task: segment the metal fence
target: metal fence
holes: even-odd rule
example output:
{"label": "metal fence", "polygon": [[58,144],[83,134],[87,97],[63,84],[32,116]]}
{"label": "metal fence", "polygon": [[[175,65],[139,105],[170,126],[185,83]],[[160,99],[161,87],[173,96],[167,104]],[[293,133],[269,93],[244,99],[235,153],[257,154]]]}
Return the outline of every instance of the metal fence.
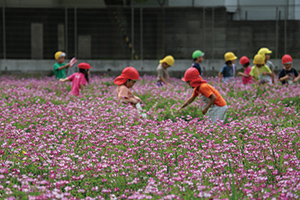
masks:
{"label": "metal fence", "polygon": [[267,47],[273,50],[272,58],[280,58],[284,53],[288,53],[295,57],[300,58],[299,44],[300,32],[299,20],[291,19],[287,7],[269,7],[258,7],[264,12],[256,12],[254,7],[244,8],[237,14],[227,12],[225,7],[206,8],[202,7],[166,7],[156,8],[146,7],[142,8],[132,7],[84,8],[17,8],[1,7],[0,12],[0,59],[53,59],[54,53],[58,50],[66,51],[68,57],[75,56],[80,59],[157,59],[169,54],[178,59],[190,59],[193,51],[197,49],[204,51],[207,59],[223,58],[225,51],[232,51],[240,56],[245,55],[252,57],[260,47]]}

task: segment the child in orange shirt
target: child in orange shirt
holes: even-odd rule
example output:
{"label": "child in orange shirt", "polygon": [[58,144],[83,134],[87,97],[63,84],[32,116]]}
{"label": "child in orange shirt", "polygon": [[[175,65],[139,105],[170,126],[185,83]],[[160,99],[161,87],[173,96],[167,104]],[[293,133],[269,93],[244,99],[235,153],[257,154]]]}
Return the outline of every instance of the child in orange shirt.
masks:
{"label": "child in orange shirt", "polygon": [[133,87],[133,86],[139,78],[139,74],[137,70],[133,67],[128,67],[124,68],[121,75],[115,78],[117,79],[114,80],[114,84],[118,85],[117,88],[117,96],[118,100],[123,102],[124,103],[129,103],[136,107],[136,103],[137,104],[142,100],[138,97],[133,95],[131,91],[129,89]]}
{"label": "child in orange shirt", "polygon": [[225,120],[227,108],[227,104],[226,102],[217,90],[201,78],[201,77],[198,70],[194,68],[190,68],[188,69],[187,69],[182,80],[186,82],[192,87],[194,88],[194,91],[191,97],[189,97],[183,105],[178,108],[178,110],[179,110],[185,107],[189,104],[193,102],[198,95],[201,94],[202,96],[203,101],[207,104],[203,106],[203,108],[202,113],[206,115],[207,111],[209,116],[213,122],[214,123],[216,123],[218,118],[223,121]]}

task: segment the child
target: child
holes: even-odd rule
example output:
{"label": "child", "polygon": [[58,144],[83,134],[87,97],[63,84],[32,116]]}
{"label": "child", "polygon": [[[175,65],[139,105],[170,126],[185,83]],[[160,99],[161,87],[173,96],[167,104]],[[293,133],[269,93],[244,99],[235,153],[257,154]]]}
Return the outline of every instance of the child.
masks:
{"label": "child", "polygon": [[234,66],[235,60],[238,58],[232,52],[228,52],[224,54],[225,61],[226,61],[224,66],[222,68],[219,73],[220,81],[221,82],[229,82],[234,80],[235,74],[235,64]]}
{"label": "child", "polygon": [[291,56],[287,54],[285,54],[282,58],[282,64],[284,65],[284,69],[281,70],[279,74],[279,80],[283,83],[281,84],[286,84],[291,85],[297,82],[300,78],[300,74],[292,67],[292,63],[293,61]]}
{"label": "child", "polygon": [[265,61],[263,56],[259,54],[256,54],[254,58],[253,64],[255,64],[251,69],[249,75],[252,76],[252,80],[256,83],[261,83],[259,84],[268,83],[272,83],[271,79],[272,75],[272,71],[265,65]]}
{"label": "child", "polygon": [[170,83],[170,78],[167,69],[168,67],[173,66],[174,62],[174,59],[170,54],[163,59],[159,61],[160,63],[157,68],[157,86],[163,86],[163,84],[167,85],[168,84],[167,79]]}
{"label": "child", "polygon": [[249,58],[245,56],[244,56],[240,58],[240,64],[243,65],[244,69],[244,72],[243,73],[241,72],[238,73],[239,76],[243,76],[242,80],[244,85],[248,84],[252,84],[252,78],[249,74],[251,70]]}
{"label": "child", "polygon": [[201,68],[199,64],[200,63],[204,62],[203,61],[203,59],[204,53],[202,51],[198,50],[197,50],[193,52],[192,57],[194,60],[194,62],[191,67],[192,67],[196,68],[199,72],[200,76],[202,76],[202,73]]}
{"label": "child", "polygon": [[86,84],[87,83],[89,83],[89,77],[91,66],[87,63],[81,63],[78,65],[79,71],[80,72],[75,73],[72,75],[68,77],[63,79],[59,79],[60,82],[64,82],[71,81],[72,83],[72,88],[70,94],[71,95],[79,96],[80,94],[80,89],[82,90]]}
{"label": "child", "polygon": [[270,58],[270,54],[273,52],[267,48],[264,47],[262,48],[258,51],[258,54],[262,55],[264,57],[265,61],[265,63],[269,68],[272,72],[272,77],[271,75],[272,83],[273,85],[275,82],[274,64],[269,60]]}
{"label": "child", "polygon": [[[54,64],[53,69],[54,67],[54,72],[56,80],[62,79],[66,78],[65,72],[65,68],[69,67],[70,65],[70,63],[64,63],[66,54],[64,52],[60,51],[59,51],[57,52],[56,52],[54,56],[56,61],[58,61]],[[75,63],[78,61],[76,60],[74,63]]]}
{"label": "child", "polygon": [[187,69],[182,80],[186,82],[192,87],[194,88],[194,92],[193,92],[192,96],[189,97],[183,105],[178,108],[178,110],[179,110],[185,107],[189,104],[192,103],[199,94],[203,95],[202,97],[203,101],[207,104],[203,107],[202,113],[205,114],[208,112],[208,114],[212,121],[215,123],[217,122],[217,118],[224,121],[226,116],[227,107],[227,103],[226,102],[217,90],[202,79],[197,69],[191,67],[191,68]]}
{"label": "child", "polygon": [[125,68],[124,68],[121,75],[115,78],[117,79],[114,80],[114,84],[118,85],[117,88],[117,96],[118,100],[123,102],[124,103],[129,103],[136,107],[136,104],[140,102],[142,100],[138,97],[133,95],[129,89],[133,87],[133,86],[139,78],[139,74],[137,70],[133,67],[127,67]]}

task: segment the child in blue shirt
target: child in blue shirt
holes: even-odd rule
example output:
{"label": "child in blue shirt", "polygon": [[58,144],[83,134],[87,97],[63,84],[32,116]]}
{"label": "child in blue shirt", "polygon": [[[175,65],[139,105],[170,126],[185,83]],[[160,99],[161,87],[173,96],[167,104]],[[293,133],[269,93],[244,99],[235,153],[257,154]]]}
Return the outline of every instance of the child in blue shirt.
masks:
{"label": "child in blue shirt", "polygon": [[219,73],[220,81],[221,82],[229,82],[234,81],[235,73],[235,64],[234,66],[235,61],[237,58],[234,54],[233,52],[228,52],[224,54],[225,61],[226,61],[224,66],[222,68]]}
{"label": "child in blue shirt", "polygon": [[204,52],[200,51],[201,50],[197,50],[193,52],[192,57],[194,60],[194,62],[191,67],[192,67],[196,68],[199,72],[200,76],[202,76],[202,71],[199,63],[202,63],[203,61]]}

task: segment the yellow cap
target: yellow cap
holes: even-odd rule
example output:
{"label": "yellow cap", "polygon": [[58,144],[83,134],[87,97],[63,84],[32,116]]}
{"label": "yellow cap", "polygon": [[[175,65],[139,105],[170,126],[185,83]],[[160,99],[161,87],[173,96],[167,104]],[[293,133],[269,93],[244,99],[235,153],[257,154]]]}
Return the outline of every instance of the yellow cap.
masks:
{"label": "yellow cap", "polygon": [[225,60],[226,61],[232,61],[237,59],[237,58],[233,52],[227,52],[227,54],[226,52],[224,56]]}
{"label": "yellow cap", "polygon": [[267,48],[264,47],[262,48],[258,51],[258,54],[262,55],[265,61],[265,54],[270,54],[273,52]]}
{"label": "yellow cap", "polygon": [[253,61],[253,64],[265,64],[265,62],[264,57],[260,54],[256,54]]}
{"label": "yellow cap", "polygon": [[169,55],[167,56],[158,62],[163,63],[164,63],[164,62],[168,64],[169,66],[173,66],[174,62],[174,60],[173,56]]}
{"label": "yellow cap", "polygon": [[263,56],[265,56],[265,54],[270,54],[273,52],[267,48],[264,47],[262,48],[258,51],[258,55],[259,54]]}
{"label": "yellow cap", "polygon": [[57,51],[54,56],[56,60],[60,58],[61,57],[66,56],[66,54],[65,53],[61,51]]}

